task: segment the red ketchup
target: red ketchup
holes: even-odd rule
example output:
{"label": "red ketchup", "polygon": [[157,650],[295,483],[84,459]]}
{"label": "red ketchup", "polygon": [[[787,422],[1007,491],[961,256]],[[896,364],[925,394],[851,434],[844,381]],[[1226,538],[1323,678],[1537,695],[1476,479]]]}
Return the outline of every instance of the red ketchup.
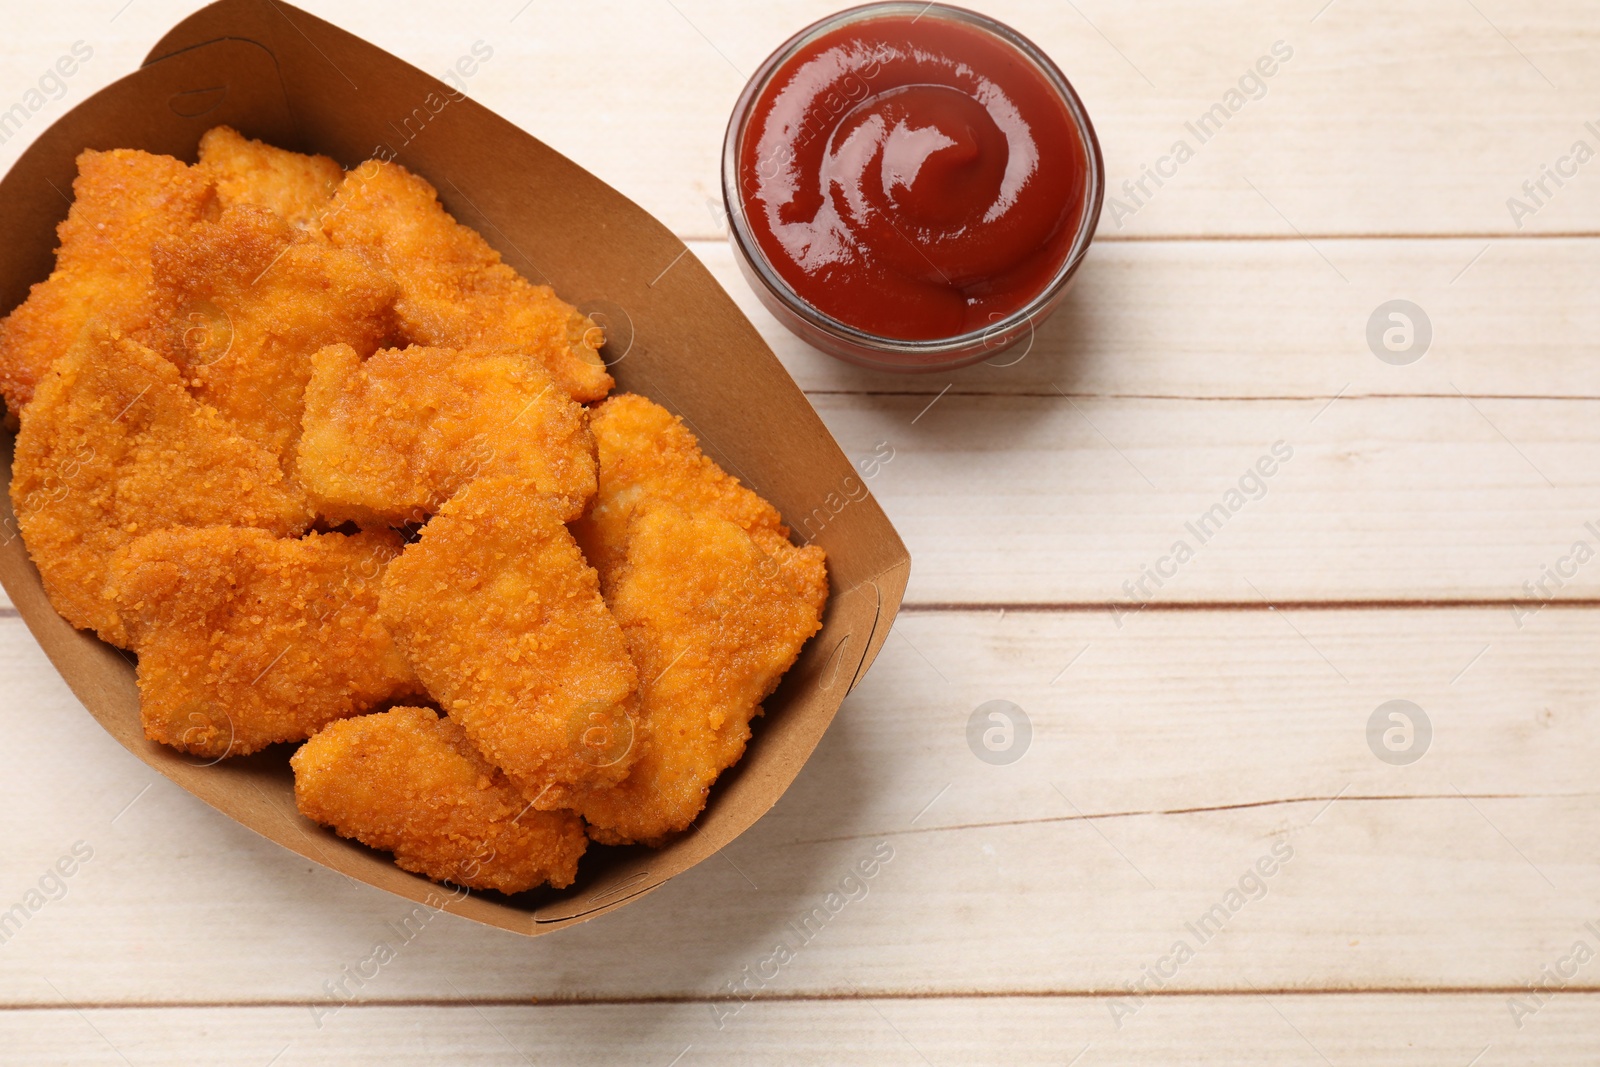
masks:
{"label": "red ketchup", "polygon": [[1010,42],[955,17],[888,14],[836,27],[805,43],[778,68],[752,103],[738,150],[739,185],[746,225],[773,270],[815,310],[869,334],[906,341],[946,338],[988,328],[1038,298],[1063,267],[1082,223],[1090,163],[1085,142],[1056,85]]}

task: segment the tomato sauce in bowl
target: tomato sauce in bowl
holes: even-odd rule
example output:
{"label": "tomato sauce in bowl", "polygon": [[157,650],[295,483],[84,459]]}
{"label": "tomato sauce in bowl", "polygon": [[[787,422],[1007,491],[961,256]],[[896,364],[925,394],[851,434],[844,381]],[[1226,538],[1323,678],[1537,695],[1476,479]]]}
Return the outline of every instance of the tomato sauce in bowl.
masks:
{"label": "tomato sauce in bowl", "polygon": [[984,360],[1026,336],[1060,300],[1093,234],[1105,182],[1098,145],[1083,105],[1054,64],[1022,36],[978,14],[939,4],[883,3],[848,10],[803,30],[770,57],[747,86],[728,128],[723,176],[734,241],[756,292],[787,326],[818,347],[855,362],[898,369],[933,369]]}

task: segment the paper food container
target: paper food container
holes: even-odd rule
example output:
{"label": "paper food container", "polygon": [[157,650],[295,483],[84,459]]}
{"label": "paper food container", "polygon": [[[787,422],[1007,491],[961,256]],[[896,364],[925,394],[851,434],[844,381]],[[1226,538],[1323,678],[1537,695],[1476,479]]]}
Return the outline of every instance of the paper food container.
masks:
{"label": "paper food container", "polygon": [[[458,895],[396,868],[389,858],[301,818],[294,805],[287,746],[213,765],[144,739],[131,657],[68,625],[49,605],[5,499],[0,581],[46,653],[90,713],[132,753],[207,803],[291,851],[381,889],[498,927],[533,936],[619,908],[707,858],[755,822],[781,797],[884,642],[908,581],[910,558],[890,523],[791,378],[725,292],[673,234],[632,202],[531,136],[406,62],[279,0],[222,0],[185,19],[154,46],[140,69],[86,100],[51,126],[0,182],[0,229],[9,239],[0,263],[0,304],[11,309],[52,269],[55,235],[80,150],[133,147],[194,161],[200,134],[219,123],[285,148],[330,155],[347,167],[386,153],[435,184],[448,211],[483,235],[518,270],[589,312],[609,328],[606,356],[621,390],[643,393],[686,419],[711,457],[777,506],[798,535],[827,551],[832,590],[824,622],[765,709],[744,759],[718,781],[696,828],[663,849],[590,847],[574,886],[504,897],[493,893]],[[6,433],[0,459],[9,485],[13,438]]]}

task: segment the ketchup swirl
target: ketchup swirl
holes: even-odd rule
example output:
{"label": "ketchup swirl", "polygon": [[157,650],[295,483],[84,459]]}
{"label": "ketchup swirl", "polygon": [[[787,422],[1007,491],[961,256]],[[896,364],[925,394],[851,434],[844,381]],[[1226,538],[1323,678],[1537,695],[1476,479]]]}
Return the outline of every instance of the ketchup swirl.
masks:
{"label": "ketchup swirl", "polygon": [[773,75],[754,101],[738,150],[744,220],[773,269],[807,302],[828,316],[871,334],[905,340],[938,339],[984,329],[1024,306],[1047,287],[1069,254],[1082,216],[1089,155],[1059,90],[1038,66],[1010,42],[957,18],[929,15],[916,18],[888,15],[838,27],[801,46]]}

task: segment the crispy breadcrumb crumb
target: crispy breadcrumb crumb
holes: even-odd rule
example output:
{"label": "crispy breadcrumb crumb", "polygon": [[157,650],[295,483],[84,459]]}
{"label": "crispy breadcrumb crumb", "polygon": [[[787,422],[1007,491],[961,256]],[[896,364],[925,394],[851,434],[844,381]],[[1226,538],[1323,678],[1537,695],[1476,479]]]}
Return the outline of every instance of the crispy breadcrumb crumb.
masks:
{"label": "crispy breadcrumb crumb", "polygon": [[174,526],[233,525],[259,527],[275,535],[292,536],[304,530],[312,517],[302,492],[288,481],[272,455],[239,435],[214,411],[187,394],[173,365],[136,341],[100,334],[56,361],[24,414],[13,464],[11,498],[23,537],[54,607],[76,627],[93,629],[112,644],[126,645],[128,640],[106,582],[112,553],[141,535]]}
{"label": "crispy breadcrumb crumb", "polygon": [[269,209],[296,227],[321,237],[320,223],[343,176],[343,169],[330,157],[297,153],[246,138],[229,126],[218,126],[206,132],[200,140],[198,169],[214,183],[221,208],[242,204]]}
{"label": "crispy breadcrumb crumb", "polygon": [[522,356],[419,347],[382,351],[364,361],[347,345],[325,347],[314,358],[298,452],[298,473],[319,512],[333,521],[380,522],[395,526],[421,523],[473,478],[521,472],[540,490],[559,499],[563,519],[577,518],[595,493],[596,450],[584,410],[552,382],[542,368]]}
{"label": "crispy breadcrumb crumb", "polygon": [[49,278],[32,286],[29,297],[0,324],[0,388],[13,421],[18,417],[53,360],[75,345],[91,321],[142,338],[152,326],[150,253],[157,241],[181,235],[215,205],[209,176],[171,157],[128,149],[103,152],[90,150],[78,155],[73,200],[66,219],[59,226],[55,268]]}
{"label": "crispy breadcrumb crumb", "polygon": [[553,379],[575,399],[587,403],[603,398],[614,384],[597,352],[604,333],[592,320],[556,296],[550,286],[529,284],[474,230],[459,223],[443,209],[431,184],[396,163],[371,160],[347,173],[322,226],[333,244],[367,254],[393,274],[401,287],[397,308],[403,335],[414,344],[518,352],[541,360]]}
{"label": "crispy breadcrumb crumb", "polygon": [[589,821],[591,837],[606,844],[661,843],[667,835],[687,828],[704,807],[712,781],[741,757],[750,734],[749,722],[810,637],[820,628],[819,606],[807,601],[782,577],[778,564],[735,523],[709,515],[691,517],[674,506],[658,505],[637,513],[630,527],[624,561],[608,583],[608,603],[622,630],[641,679],[639,758],[624,781],[614,788],[585,792],[571,805]]}
{"label": "crispy breadcrumb crumb", "polygon": [[400,868],[466,887],[516,893],[547,883],[558,889],[571,885],[587,842],[580,819],[570,812],[535,811],[499,770],[482,759],[459,725],[426,708],[398,707],[388,711],[335,722],[312,737],[292,756],[296,800],[301,814],[374,848],[391,852]]}
{"label": "crispy breadcrumb crumb", "polygon": [[137,652],[142,721],[148,738],[209,758],[248,754],[275,742],[303,740],[334,719],[359,714],[386,700],[419,694],[421,688],[376,612],[382,571],[400,551],[402,541],[391,532],[309,534],[301,540],[279,539],[263,531],[230,527],[164,530],[133,542],[113,562],[118,607]]}
{"label": "crispy breadcrumb crumb", "polygon": [[389,333],[396,290],[393,280],[359,256],[324,243],[298,238],[293,227],[271,212],[258,207],[238,206],[225,210],[218,221],[198,224],[182,237],[156,244],[152,257],[162,352],[176,363],[194,393],[237,426],[239,432],[272,451],[290,472],[301,427],[305,387],[311,375],[311,356],[326,344],[348,343],[364,355],[373,352]]}
{"label": "crispy breadcrumb crumb", "polygon": [[627,741],[634,735],[637,677],[618,626],[599,595],[598,580],[562,523],[560,507],[523,478],[499,477],[476,480],[446,503],[386,573],[379,610],[429,692],[477,745],[541,809],[561,808],[574,787],[613,784],[624,776],[633,757]]}
{"label": "crispy breadcrumb crumb", "polygon": [[816,545],[794,546],[776,508],[728,474],[703,452],[695,435],[664,407],[636,394],[618,394],[594,409],[590,423],[597,442],[600,466],[598,494],[588,515],[573,530],[588,559],[599,569],[603,582],[621,566],[625,553],[628,525],[637,510],[664,502],[694,514],[712,515],[735,523],[780,564],[784,577],[801,597],[820,612],[828,591],[823,549]]}

